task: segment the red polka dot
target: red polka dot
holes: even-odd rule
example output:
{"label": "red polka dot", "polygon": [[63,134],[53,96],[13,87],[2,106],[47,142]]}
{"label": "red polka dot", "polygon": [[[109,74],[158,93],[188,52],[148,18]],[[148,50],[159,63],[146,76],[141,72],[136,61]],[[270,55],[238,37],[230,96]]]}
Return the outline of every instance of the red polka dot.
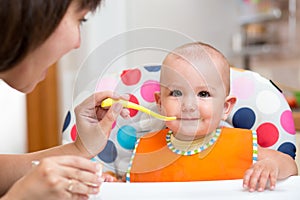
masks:
{"label": "red polka dot", "polygon": [[[130,94],[130,96],[129,101],[139,105],[139,101],[138,100],[134,95]],[[139,112],[137,110],[133,109],[128,109],[130,113],[130,117],[136,116],[135,115]]]}
{"label": "red polka dot", "polygon": [[257,129],[258,144],[263,147],[269,147],[275,144],[277,141],[279,137],[279,132],[275,125],[274,125],[271,123],[262,123]]}
{"label": "red polka dot", "polygon": [[70,133],[72,141],[76,141],[75,140],[77,136],[77,132],[76,125],[73,125],[72,130],[71,128],[71,133]]}
{"label": "red polka dot", "polygon": [[121,78],[122,82],[126,85],[133,85],[138,83],[141,78],[141,71],[138,69],[131,69],[127,70],[123,70],[122,75],[121,73]]}

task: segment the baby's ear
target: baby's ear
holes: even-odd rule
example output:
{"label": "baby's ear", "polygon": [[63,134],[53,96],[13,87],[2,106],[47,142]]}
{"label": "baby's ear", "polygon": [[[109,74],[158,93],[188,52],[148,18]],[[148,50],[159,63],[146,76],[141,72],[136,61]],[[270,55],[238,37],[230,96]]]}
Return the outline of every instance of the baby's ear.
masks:
{"label": "baby's ear", "polygon": [[230,95],[226,97],[224,105],[223,115],[222,119],[225,120],[226,120],[229,115],[231,112],[237,100],[238,99],[234,96],[230,96]]}
{"label": "baby's ear", "polygon": [[154,95],[156,103],[159,109],[161,106],[161,93],[159,92],[154,92]]}

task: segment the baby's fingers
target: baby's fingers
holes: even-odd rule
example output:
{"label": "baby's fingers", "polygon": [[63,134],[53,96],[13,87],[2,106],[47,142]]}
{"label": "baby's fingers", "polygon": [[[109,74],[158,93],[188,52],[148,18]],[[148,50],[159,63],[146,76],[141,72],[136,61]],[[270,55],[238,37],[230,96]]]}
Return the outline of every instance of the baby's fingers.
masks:
{"label": "baby's fingers", "polygon": [[266,189],[267,182],[270,176],[269,171],[263,170],[260,175],[258,183],[258,189],[256,189],[260,192],[264,191],[265,187]]}
{"label": "baby's fingers", "polygon": [[274,190],[275,188],[278,176],[278,174],[275,170],[274,172],[271,172],[270,175],[269,179],[270,181],[270,190]]}
{"label": "baby's fingers", "polygon": [[250,188],[249,187],[250,178],[253,172],[253,169],[251,168],[249,169],[245,172],[245,174],[243,180],[243,187],[246,189]]}
{"label": "baby's fingers", "polygon": [[258,168],[252,168],[248,170],[247,169],[244,179],[245,181],[243,182],[247,183],[243,186],[245,187],[246,185],[246,189],[247,187],[250,192],[251,192],[255,191],[262,171],[262,169]]}

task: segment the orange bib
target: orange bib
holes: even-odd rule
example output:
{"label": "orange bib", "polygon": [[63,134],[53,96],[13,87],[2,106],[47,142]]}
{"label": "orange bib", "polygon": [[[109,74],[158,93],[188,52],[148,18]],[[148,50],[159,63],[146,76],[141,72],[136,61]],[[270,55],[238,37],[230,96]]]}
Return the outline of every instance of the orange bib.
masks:
{"label": "orange bib", "polygon": [[250,130],[233,128],[222,128],[221,133],[219,137],[209,153],[202,158],[197,153],[192,155],[180,155],[171,151],[167,145],[166,136],[169,130],[167,129],[148,134],[140,138],[135,148],[127,175],[127,181],[134,182],[164,182],[187,181],[215,180],[238,179],[243,178],[245,172],[252,165],[254,157],[253,156],[257,145],[255,141],[256,136],[257,135]]}

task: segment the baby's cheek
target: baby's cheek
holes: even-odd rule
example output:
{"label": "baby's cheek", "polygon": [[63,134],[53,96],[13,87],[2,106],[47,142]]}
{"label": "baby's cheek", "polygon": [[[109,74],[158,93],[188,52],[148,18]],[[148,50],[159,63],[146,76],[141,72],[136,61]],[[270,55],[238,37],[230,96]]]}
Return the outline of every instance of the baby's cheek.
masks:
{"label": "baby's cheek", "polygon": [[174,121],[168,121],[164,124],[166,124],[166,128],[167,127],[173,131],[174,132],[178,132],[178,131],[180,128],[180,123],[176,120]]}
{"label": "baby's cheek", "polygon": [[180,104],[173,104],[173,106],[170,106],[166,107],[166,112],[167,116],[181,116],[181,112],[182,112]]}

